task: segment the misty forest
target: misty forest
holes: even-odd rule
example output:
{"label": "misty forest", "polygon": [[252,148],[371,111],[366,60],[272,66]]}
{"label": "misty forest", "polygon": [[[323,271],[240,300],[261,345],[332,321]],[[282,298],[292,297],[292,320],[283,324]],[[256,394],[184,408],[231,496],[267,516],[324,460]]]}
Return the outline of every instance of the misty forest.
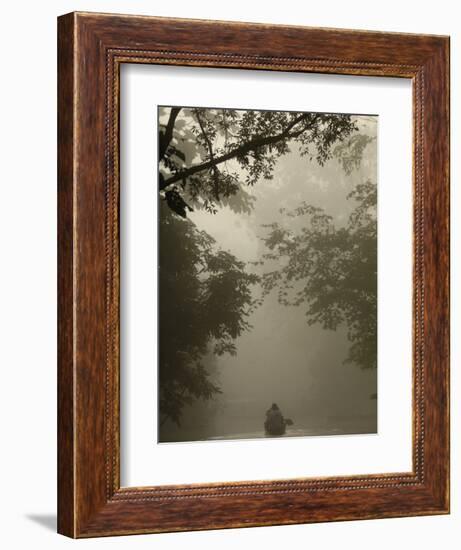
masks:
{"label": "misty forest", "polygon": [[158,442],[269,437],[376,433],[377,425],[377,116],[366,115],[179,107],[158,107],[159,283]]}

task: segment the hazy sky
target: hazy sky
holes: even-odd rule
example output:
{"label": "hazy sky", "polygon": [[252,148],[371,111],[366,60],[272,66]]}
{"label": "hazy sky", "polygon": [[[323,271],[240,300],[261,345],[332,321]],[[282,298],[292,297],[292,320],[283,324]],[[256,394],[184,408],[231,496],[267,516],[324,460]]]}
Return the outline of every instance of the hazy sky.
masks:
{"label": "hazy sky", "polygon": [[[275,400],[286,416],[296,416],[297,412],[320,415],[369,414],[375,410],[376,402],[369,398],[376,390],[376,369],[363,370],[353,364],[343,364],[349,345],[345,330],[329,331],[317,326],[307,326],[304,306],[288,307],[279,304],[274,291],[253,314],[249,320],[254,328],[240,336],[236,342],[238,353],[234,358],[228,355],[217,357],[224,403],[264,410]],[[348,176],[335,158],[322,167],[298,154],[296,145],[292,145],[292,152],[277,161],[273,180],[260,182],[247,190],[256,197],[252,214],[238,214],[226,207],[220,208],[216,216],[200,210],[190,213],[189,217],[196,225],[214,237],[219,247],[232,253],[239,259],[246,261],[258,260],[265,249],[260,238],[267,231],[262,225],[276,221],[289,229],[300,223],[299,218],[290,218],[279,213],[280,208],[294,209],[303,201],[322,208],[332,216],[337,226],[345,224],[355,203],[345,197],[357,184],[370,179],[376,182],[376,139],[366,147],[360,168]],[[363,132],[373,137],[377,135],[377,117],[366,116],[357,120]]]}

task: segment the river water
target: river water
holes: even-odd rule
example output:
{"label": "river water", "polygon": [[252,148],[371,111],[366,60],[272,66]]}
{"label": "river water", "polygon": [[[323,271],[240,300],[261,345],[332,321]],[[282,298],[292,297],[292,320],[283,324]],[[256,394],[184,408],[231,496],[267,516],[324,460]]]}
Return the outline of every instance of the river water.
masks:
{"label": "river water", "polygon": [[329,436],[357,434],[370,434],[377,433],[376,415],[362,416],[336,417],[315,417],[293,419],[294,423],[292,426],[287,426],[286,433],[282,436],[269,436],[265,434],[263,422],[260,418],[238,418],[226,419],[217,417],[214,422],[189,425],[186,430],[172,431],[170,442],[203,441],[243,440],[265,438]]}

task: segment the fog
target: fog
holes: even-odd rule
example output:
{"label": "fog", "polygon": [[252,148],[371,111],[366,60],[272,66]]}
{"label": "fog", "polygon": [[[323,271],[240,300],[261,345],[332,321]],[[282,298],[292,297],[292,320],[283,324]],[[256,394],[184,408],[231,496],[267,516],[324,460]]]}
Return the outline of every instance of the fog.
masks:
{"label": "fog", "polygon": [[[213,378],[223,392],[208,402],[199,400],[185,407],[180,427],[169,421],[163,432],[162,441],[181,441],[207,439],[251,438],[264,436],[263,424],[266,411],[275,401],[285,416],[293,420],[293,426],[288,429],[286,436],[309,436],[377,432],[377,372],[375,368],[365,369],[344,362],[350,346],[346,327],[328,330],[319,325],[307,325],[304,306],[286,306],[279,303],[274,290],[251,315],[249,321],[253,328],[236,339],[237,355],[226,354],[213,358]],[[345,225],[355,204],[346,197],[357,184],[369,179],[376,182],[377,172],[377,139],[366,145],[360,167],[348,175],[335,157],[323,166],[300,155],[295,145],[290,153],[278,159],[272,180],[262,182],[246,190],[255,197],[252,214],[237,213],[226,207],[221,207],[216,215],[197,209],[188,216],[198,228],[205,231],[215,239],[218,246],[246,262],[258,260],[266,250],[261,238],[268,230],[262,226],[276,221],[285,228],[294,228],[301,223],[299,218],[291,218],[280,212],[281,207],[291,211],[303,201],[322,208],[331,215],[336,226]],[[360,130],[374,138],[377,133],[377,117],[358,117]],[[257,272],[265,267],[254,267]],[[255,286],[254,293],[262,292]]]}

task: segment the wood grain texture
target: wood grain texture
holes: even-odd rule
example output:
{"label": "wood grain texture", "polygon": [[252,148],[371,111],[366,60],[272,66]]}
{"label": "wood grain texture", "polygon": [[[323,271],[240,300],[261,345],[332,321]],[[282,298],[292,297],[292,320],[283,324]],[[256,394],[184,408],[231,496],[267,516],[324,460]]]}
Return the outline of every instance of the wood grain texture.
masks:
{"label": "wood grain texture", "polygon": [[[59,532],[74,537],[218,528],[447,513],[449,508],[449,121],[449,39],[445,37],[128,16],[76,13],[59,18],[59,161],[58,165],[59,215],[59,435]],[[124,62],[402,77],[414,80],[414,260],[413,471],[392,474],[316,479],[311,478],[251,482],[131,488],[120,488],[119,475],[119,150],[119,67]]]}
{"label": "wood grain texture", "polygon": [[75,535],[74,524],[75,511],[74,504],[74,482],[75,464],[73,455],[74,445],[74,387],[73,370],[74,366],[73,355],[73,307],[74,303],[73,274],[74,265],[73,260],[74,245],[73,230],[73,190],[74,186],[73,171],[74,147],[73,101],[74,83],[73,59],[74,53],[74,26],[73,16],[58,20],[58,136],[59,151],[57,171],[58,177],[58,358],[58,474],[58,530],[71,536]]}

